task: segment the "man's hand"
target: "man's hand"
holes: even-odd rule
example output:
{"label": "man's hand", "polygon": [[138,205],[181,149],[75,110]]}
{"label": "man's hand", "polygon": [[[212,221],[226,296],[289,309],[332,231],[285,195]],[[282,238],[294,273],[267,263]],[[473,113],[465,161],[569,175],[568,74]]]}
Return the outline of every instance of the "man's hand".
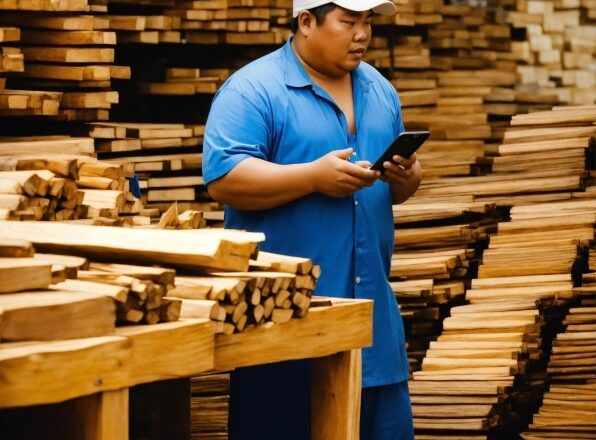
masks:
{"label": "man's hand", "polygon": [[418,163],[415,152],[409,159],[407,159],[397,155],[392,158],[392,162],[388,161],[384,162],[383,166],[385,170],[380,179],[392,185],[402,185],[409,181],[415,174],[415,170],[414,165]]}
{"label": "man's hand", "polygon": [[420,165],[415,153],[408,159],[398,156],[393,156],[392,162],[389,161],[382,163],[385,170],[380,179],[386,182],[391,186],[393,202],[395,204],[401,203],[408,199],[415,192],[419,185],[422,177]]}
{"label": "man's hand", "polygon": [[335,150],[312,162],[312,174],[314,181],[314,188],[316,192],[335,197],[343,197],[351,195],[363,187],[371,186],[376,180],[380,176],[380,172],[369,169],[371,165],[368,161],[360,161],[352,164],[349,160],[353,152],[353,148],[348,148],[341,150]]}

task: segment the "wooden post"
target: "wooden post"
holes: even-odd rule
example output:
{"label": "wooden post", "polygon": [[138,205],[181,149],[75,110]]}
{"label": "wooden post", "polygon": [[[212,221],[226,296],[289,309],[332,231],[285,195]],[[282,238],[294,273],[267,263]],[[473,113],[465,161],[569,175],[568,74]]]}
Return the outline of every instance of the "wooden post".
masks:
{"label": "wooden post", "polygon": [[313,359],[312,370],[312,440],[355,440],[359,439],[362,371],[361,366],[361,349],[354,349],[329,356]]}
{"label": "wooden post", "polygon": [[104,392],[82,397],[76,400],[77,416],[83,422],[83,439],[88,440],[111,440],[115,439],[128,440],[129,436],[128,408],[129,398],[129,388],[124,388],[119,390]]}

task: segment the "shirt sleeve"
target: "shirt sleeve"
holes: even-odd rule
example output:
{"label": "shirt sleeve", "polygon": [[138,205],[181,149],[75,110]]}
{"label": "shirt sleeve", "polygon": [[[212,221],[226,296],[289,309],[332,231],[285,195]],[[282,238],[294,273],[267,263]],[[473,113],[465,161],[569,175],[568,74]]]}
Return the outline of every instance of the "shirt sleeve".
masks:
{"label": "shirt sleeve", "polygon": [[205,185],[224,176],[243,160],[252,157],[268,160],[269,152],[269,126],[262,112],[249,97],[234,88],[229,87],[219,91],[212,104],[206,125],[203,146],[203,161],[202,168]]}
{"label": "shirt sleeve", "polygon": [[394,101],[394,105],[395,111],[396,116],[394,121],[395,125],[395,135],[397,135],[405,130],[403,122],[402,115],[401,105],[398,93],[392,85],[391,86],[393,90],[392,97]]}

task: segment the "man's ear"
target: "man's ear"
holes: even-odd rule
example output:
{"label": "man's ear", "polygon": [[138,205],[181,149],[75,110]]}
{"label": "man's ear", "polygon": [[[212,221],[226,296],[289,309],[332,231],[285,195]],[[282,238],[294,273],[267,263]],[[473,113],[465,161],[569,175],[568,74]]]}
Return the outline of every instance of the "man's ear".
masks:
{"label": "man's ear", "polygon": [[299,13],[297,18],[298,22],[298,30],[302,35],[307,36],[309,35],[315,22],[315,18],[308,10],[304,10]]}

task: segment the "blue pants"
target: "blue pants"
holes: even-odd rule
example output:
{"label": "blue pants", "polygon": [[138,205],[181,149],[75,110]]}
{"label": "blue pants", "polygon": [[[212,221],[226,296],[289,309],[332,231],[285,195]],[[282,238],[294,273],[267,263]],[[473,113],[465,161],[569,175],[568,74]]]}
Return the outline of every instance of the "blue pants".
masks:
{"label": "blue pants", "polygon": [[412,412],[407,381],[387,385],[363,388],[362,392],[360,430],[360,440],[414,440]]}
{"label": "blue pants", "polygon": [[[231,373],[230,392],[229,435],[230,440],[309,440],[311,436],[310,361],[301,360],[260,366],[237,369]],[[361,440],[413,440],[412,416],[407,381],[385,386],[364,388],[362,392],[361,419]]]}

